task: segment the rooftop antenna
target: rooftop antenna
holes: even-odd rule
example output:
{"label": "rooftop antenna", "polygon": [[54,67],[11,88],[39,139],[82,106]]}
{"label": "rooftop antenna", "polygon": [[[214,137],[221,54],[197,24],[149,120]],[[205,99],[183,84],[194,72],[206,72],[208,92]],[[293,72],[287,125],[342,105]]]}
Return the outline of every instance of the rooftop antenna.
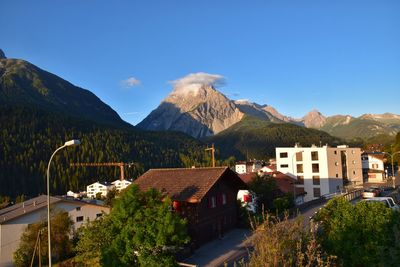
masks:
{"label": "rooftop antenna", "polygon": [[212,167],[215,167],[215,151],[214,144],[213,142],[211,147],[210,149],[207,145],[207,149],[206,147],[205,151],[211,151],[212,157]]}

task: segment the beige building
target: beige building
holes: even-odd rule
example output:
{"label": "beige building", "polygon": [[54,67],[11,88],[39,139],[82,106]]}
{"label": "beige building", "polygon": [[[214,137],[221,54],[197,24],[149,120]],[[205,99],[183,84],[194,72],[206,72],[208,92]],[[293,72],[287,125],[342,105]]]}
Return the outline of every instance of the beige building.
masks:
{"label": "beige building", "polygon": [[341,190],[344,185],[348,184],[356,186],[363,184],[363,179],[361,163],[361,148],[350,148],[346,146],[331,147],[327,146],[317,147],[318,146],[304,147],[296,146],[294,147],[288,147],[276,148],[276,152],[277,170],[283,173],[291,176],[297,179],[297,183],[296,187],[303,188],[307,194],[304,201],[309,201],[325,195],[331,194]]}
{"label": "beige building", "polygon": [[[3,267],[13,266],[13,253],[18,248],[21,236],[27,226],[40,221],[47,216],[47,195],[43,195],[29,200],[0,210],[0,266]],[[110,209],[109,207],[102,206],[81,201],[58,197],[51,197],[51,203],[52,207],[66,211],[74,222],[74,230],[78,228],[88,220],[92,221],[98,217],[102,216],[103,212],[109,213]]]}
{"label": "beige building", "polygon": [[383,161],[384,157],[384,153],[380,152],[375,152],[367,153],[369,152],[366,152],[362,153],[362,165],[364,180],[365,182],[374,183],[385,183],[386,181],[386,174],[384,168],[384,163]]}

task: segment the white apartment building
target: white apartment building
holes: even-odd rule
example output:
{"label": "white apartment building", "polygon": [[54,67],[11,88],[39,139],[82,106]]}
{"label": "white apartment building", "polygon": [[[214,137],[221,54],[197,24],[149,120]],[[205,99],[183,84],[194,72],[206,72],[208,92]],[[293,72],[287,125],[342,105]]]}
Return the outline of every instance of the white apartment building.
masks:
{"label": "white apartment building", "polygon": [[326,146],[319,147],[315,146],[307,147],[302,147],[298,146],[292,147],[284,147],[276,148],[277,171],[287,174],[297,179],[298,184],[295,187],[303,188],[307,194],[304,199],[306,202],[327,194],[335,193],[343,188],[344,182],[347,182],[353,185],[363,185],[363,180],[361,162],[361,148],[351,148],[343,145],[335,148]]}
{"label": "white apartment building", "polygon": [[95,198],[98,193],[102,193],[101,194],[102,197],[106,197],[106,196],[109,190],[109,186],[106,185],[98,182],[96,182],[87,186],[87,197],[91,198]]}
{"label": "white apartment building", "polygon": [[[21,236],[25,229],[31,224],[39,222],[45,218],[47,213],[47,195],[43,195],[11,206],[0,210],[0,266],[3,267],[14,266],[13,261],[13,254],[19,246]],[[74,222],[74,228],[75,230],[87,222],[87,220],[91,221],[103,215],[103,211],[108,214],[111,208],[103,206],[76,200],[59,197],[51,197],[50,202],[52,207],[66,211]]]}
{"label": "white apartment building", "polygon": [[124,189],[128,187],[131,183],[130,181],[126,180],[117,180],[113,182],[112,183],[112,184],[117,190],[119,192]]}
{"label": "white apartment building", "polygon": [[364,181],[366,182],[375,183],[379,183],[386,182],[386,174],[385,174],[383,158],[384,158],[384,153],[379,152],[375,152],[367,153],[369,152],[364,152],[361,156],[362,162],[362,166]]}

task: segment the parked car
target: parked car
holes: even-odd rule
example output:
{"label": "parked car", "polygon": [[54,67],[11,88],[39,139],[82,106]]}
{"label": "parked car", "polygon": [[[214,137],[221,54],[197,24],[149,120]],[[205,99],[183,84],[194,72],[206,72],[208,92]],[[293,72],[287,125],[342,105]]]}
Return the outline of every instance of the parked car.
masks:
{"label": "parked car", "polygon": [[394,211],[399,211],[400,209],[400,208],[395,202],[392,197],[373,197],[364,200],[362,201],[369,202],[380,202],[385,204],[385,206],[393,210]]}
{"label": "parked car", "polygon": [[362,194],[362,198],[370,198],[377,197],[378,195],[378,191],[372,188],[367,188],[369,189],[364,189],[363,193]]}
{"label": "parked car", "polygon": [[376,198],[377,197],[381,196],[381,195],[383,191],[380,187],[373,186],[369,187],[377,192]]}

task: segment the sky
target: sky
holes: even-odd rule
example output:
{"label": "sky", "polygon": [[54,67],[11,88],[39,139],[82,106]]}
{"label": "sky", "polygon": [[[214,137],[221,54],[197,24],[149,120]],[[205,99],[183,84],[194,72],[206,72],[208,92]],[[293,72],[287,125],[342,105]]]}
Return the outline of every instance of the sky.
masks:
{"label": "sky", "polygon": [[366,113],[381,113],[388,112],[400,114],[400,1],[374,0],[299,1],[275,0],[253,1],[221,0],[185,1],[165,0],[121,1],[74,0],[64,1],[31,1],[5,0],[0,2],[0,47],[8,57],[24,59],[67,80],[77,86],[90,90],[111,107],[125,120],[134,125],[146,117],[172,90],[177,81],[202,73],[221,78],[218,89],[231,99],[247,99],[252,102],[271,105],[284,115],[298,118],[315,108],[326,116],[345,114],[356,116]]}

